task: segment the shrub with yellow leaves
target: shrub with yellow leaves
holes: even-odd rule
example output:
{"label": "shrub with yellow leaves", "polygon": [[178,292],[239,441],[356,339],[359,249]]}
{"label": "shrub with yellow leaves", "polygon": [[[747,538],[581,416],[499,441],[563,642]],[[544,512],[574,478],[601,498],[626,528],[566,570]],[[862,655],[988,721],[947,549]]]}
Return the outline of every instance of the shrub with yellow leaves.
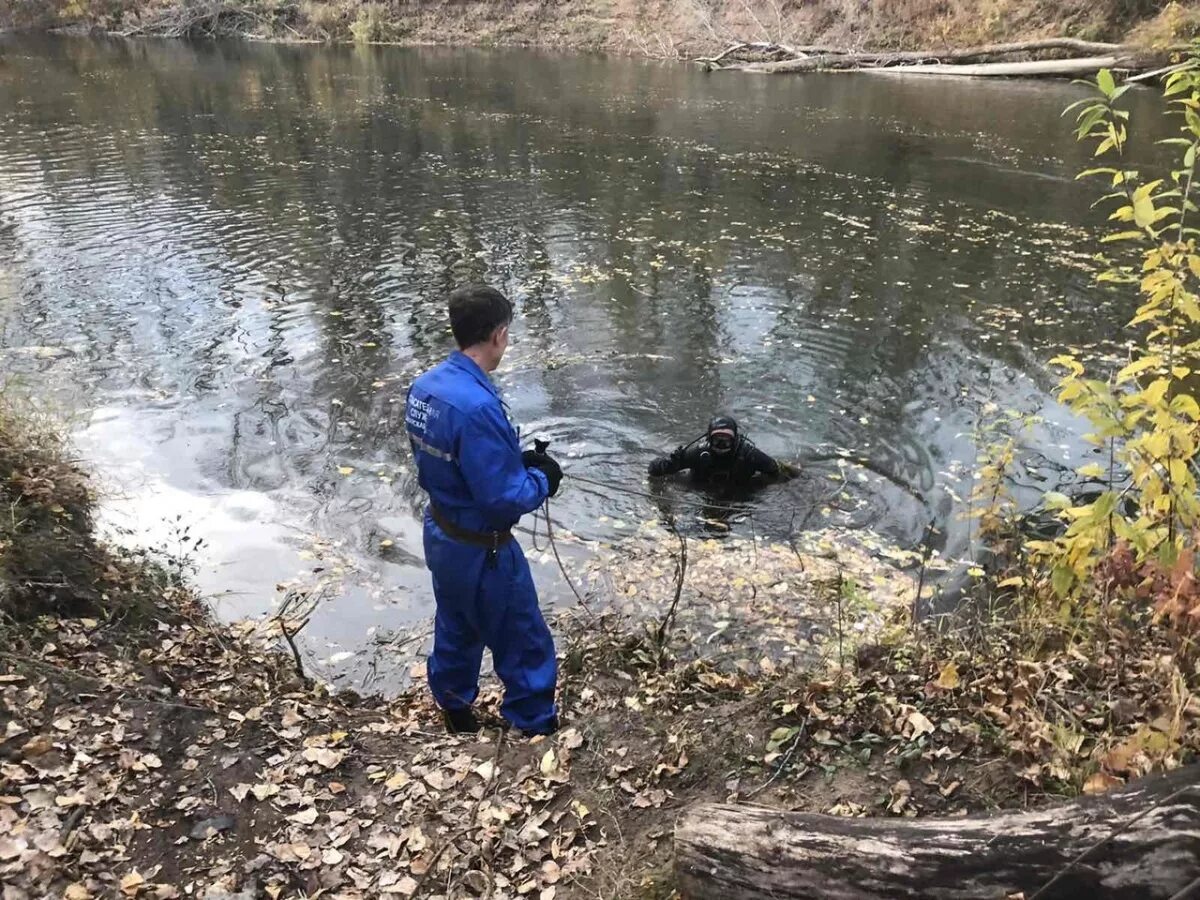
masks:
{"label": "shrub with yellow leaves", "polygon": [[[1155,578],[1156,573],[1174,570],[1181,559],[1190,560],[1200,522],[1196,478],[1197,454],[1200,449],[1200,408],[1193,394],[1200,380],[1200,256],[1193,216],[1199,209],[1193,199],[1200,134],[1200,44],[1166,79],[1164,93],[1171,106],[1168,114],[1181,119],[1181,135],[1163,142],[1180,149],[1180,165],[1166,178],[1149,178],[1125,164],[1130,113],[1117,104],[1130,85],[1117,86],[1110,71],[1101,71],[1094,84],[1098,96],[1077,102],[1077,139],[1095,142],[1095,157],[1114,159],[1113,165],[1085,170],[1079,177],[1103,177],[1112,189],[1101,201],[1115,206],[1108,219],[1117,225],[1104,241],[1140,244],[1141,267],[1114,265],[1099,276],[1101,281],[1138,285],[1142,303],[1128,326],[1139,334],[1131,362],[1107,380],[1089,377],[1084,363],[1071,354],[1050,361],[1066,371],[1059,385],[1059,399],[1092,423],[1087,440],[1108,450],[1107,465],[1092,463],[1079,471],[1105,488],[1080,505],[1060,493],[1047,495],[1047,505],[1055,508],[1067,527],[1058,538],[1029,543],[1047,596],[1078,601],[1114,584],[1097,565],[1117,555],[1128,572],[1121,587],[1154,583],[1179,586],[1179,578]],[[1182,605],[1177,591],[1169,604],[1156,595],[1159,611],[1179,627],[1200,623],[1200,596]]]}

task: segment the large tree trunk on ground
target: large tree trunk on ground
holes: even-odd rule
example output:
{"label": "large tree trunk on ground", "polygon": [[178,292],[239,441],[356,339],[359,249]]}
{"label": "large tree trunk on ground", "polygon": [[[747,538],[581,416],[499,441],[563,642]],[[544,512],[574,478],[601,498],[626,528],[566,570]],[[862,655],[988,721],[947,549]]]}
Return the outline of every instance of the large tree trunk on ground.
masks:
{"label": "large tree trunk on ground", "polygon": [[1200,894],[1200,766],[1192,766],[1167,775],[1142,780],[1111,794],[1088,797],[1040,811],[1005,813],[987,817],[936,819],[856,819],[780,811],[750,806],[702,805],[687,811],[676,825],[675,850],[678,885],[685,900],[901,900],[998,900],[1024,891],[1025,900],[1159,900]]}

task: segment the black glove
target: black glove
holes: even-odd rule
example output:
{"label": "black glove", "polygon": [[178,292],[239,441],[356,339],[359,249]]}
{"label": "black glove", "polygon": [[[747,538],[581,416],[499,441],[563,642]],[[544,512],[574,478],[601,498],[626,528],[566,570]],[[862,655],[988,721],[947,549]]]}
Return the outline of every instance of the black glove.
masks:
{"label": "black glove", "polygon": [[654,477],[659,477],[677,472],[683,468],[685,458],[686,446],[680,445],[669,456],[653,460],[649,466],[649,476]]}
{"label": "black glove", "polygon": [[525,450],[522,455],[522,461],[526,468],[534,468],[540,470],[546,477],[549,484],[549,496],[555,496],[563,477],[561,466],[551,457],[545,453],[539,453],[535,450]]}

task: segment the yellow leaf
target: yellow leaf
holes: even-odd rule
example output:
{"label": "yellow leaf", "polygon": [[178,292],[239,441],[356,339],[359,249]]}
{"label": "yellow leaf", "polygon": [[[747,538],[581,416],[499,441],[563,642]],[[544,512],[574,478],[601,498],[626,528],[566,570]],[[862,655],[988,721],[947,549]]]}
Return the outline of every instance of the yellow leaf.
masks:
{"label": "yellow leaf", "polygon": [[1169,385],[1167,378],[1157,378],[1142,392],[1142,396],[1145,403],[1150,406],[1157,406],[1161,404],[1166,395]]}
{"label": "yellow leaf", "polygon": [[1159,431],[1155,431],[1146,435],[1141,442],[1143,449],[1153,460],[1157,461],[1168,454],[1170,447],[1170,435]]}
{"label": "yellow leaf", "polygon": [[1180,394],[1173,398],[1170,405],[1172,411],[1177,414],[1186,416],[1194,421],[1200,418],[1200,406],[1192,396],[1185,394]]}
{"label": "yellow leaf", "polygon": [[1138,227],[1145,228],[1155,222],[1155,207],[1152,199],[1148,196],[1143,196],[1139,197],[1135,197],[1133,203],[1133,218]]}
{"label": "yellow leaf", "polygon": [[952,690],[958,687],[960,683],[960,678],[956,663],[952,661],[945,664],[940,671],[936,684],[940,688],[947,690]]}
{"label": "yellow leaf", "polygon": [[1104,468],[1098,463],[1090,463],[1077,469],[1078,474],[1091,478],[1102,478],[1105,473]]}
{"label": "yellow leaf", "polygon": [[1178,487],[1186,485],[1188,481],[1188,469],[1187,464],[1184,459],[1174,458],[1169,461],[1169,470],[1173,486]]}
{"label": "yellow leaf", "polygon": [[1060,355],[1053,358],[1049,361],[1050,364],[1060,366],[1068,369],[1076,376],[1084,374],[1084,366],[1076,359],[1067,355]]}
{"label": "yellow leaf", "polygon": [[346,476],[350,475],[354,472],[354,468],[350,466],[339,466],[338,469],[339,474]]}
{"label": "yellow leaf", "polygon": [[385,781],[385,788],[390,791],[399,790],[411,782],[411,777],[403,770],[398,770]]}
{"label": "yellow leaf", "polygon": [[1138,359],[1121,369],[1117,376],[1117,382],[1121,383],[1130,379],[1144,371],[1161,365],[1163,361],[1162,356],[1155,354],[1151,354]]}
{"label": "yellow leaf", "polygon": [[1012,576],[997,583],[996,587],[1021,587],[1024,583],[1024,579],[1020,576]]}

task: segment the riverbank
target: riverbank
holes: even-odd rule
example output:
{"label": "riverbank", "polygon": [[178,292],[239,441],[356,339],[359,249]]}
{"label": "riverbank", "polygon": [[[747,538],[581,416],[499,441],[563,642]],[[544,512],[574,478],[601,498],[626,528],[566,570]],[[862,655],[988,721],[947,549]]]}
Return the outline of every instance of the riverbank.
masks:
{"label": "riverbank", "polygon": [[236,36],[275,40],[349,41],[455,45],[533,46],[559,50],[593,51],[667,58],[710,57],[737,42],[864,49],[945,49],[997,42],[1065,37],[1086,41],[1116,41],[1146,48],[1183,41],[1200,32],[1200,12],[1193,4],[1022,0],[986,0],[979,2],[880,4],[849,4],[833,0],[799,4],[778,0],[702,3],[697,0],[658,0],[649,4],[623,0],[601,5],[574,0],[564,3],[475,1],[451,4],[310,0],[297,4],[270,0],[207,0],[197,3],[174,0],[0,0],[0,28],[94,28],[113,33],[173,36]]}
{"label": "riverbank", "polygon": [[279,619],[218,623],[167,563],[102,544],[91,537],[87,480],[58,441],[5,416],[4,500],[16,513],[3,537],[3,651],[1,655],[0,871],[9,900],[50,896],[72,898],[477,896],[600,897],[668,896],[672,888],[672,827],[679,814],[698,801],[732,801],[849,816],[913,817],[1039,806],[1078,794],[1104,791],[1142,773],[1179,766],[1200,750],[1198,679],[1174,653],[1168,632],[1117,611],[1084,641],[1053,625],[967,616],[934,627],[913,625],[906,616],[918,578],[826,536],[792,548],[705,541],[684,552],[671,533],[641,555],[598,560],[607,588],[553,622],[561,653],[562,732],[529,741],[495,726],[499,692],[490,681],[481,699],[490,725],[477,737],[445,736],[423,686],[390,698],[363,698],[311,682],[288,654]]}

